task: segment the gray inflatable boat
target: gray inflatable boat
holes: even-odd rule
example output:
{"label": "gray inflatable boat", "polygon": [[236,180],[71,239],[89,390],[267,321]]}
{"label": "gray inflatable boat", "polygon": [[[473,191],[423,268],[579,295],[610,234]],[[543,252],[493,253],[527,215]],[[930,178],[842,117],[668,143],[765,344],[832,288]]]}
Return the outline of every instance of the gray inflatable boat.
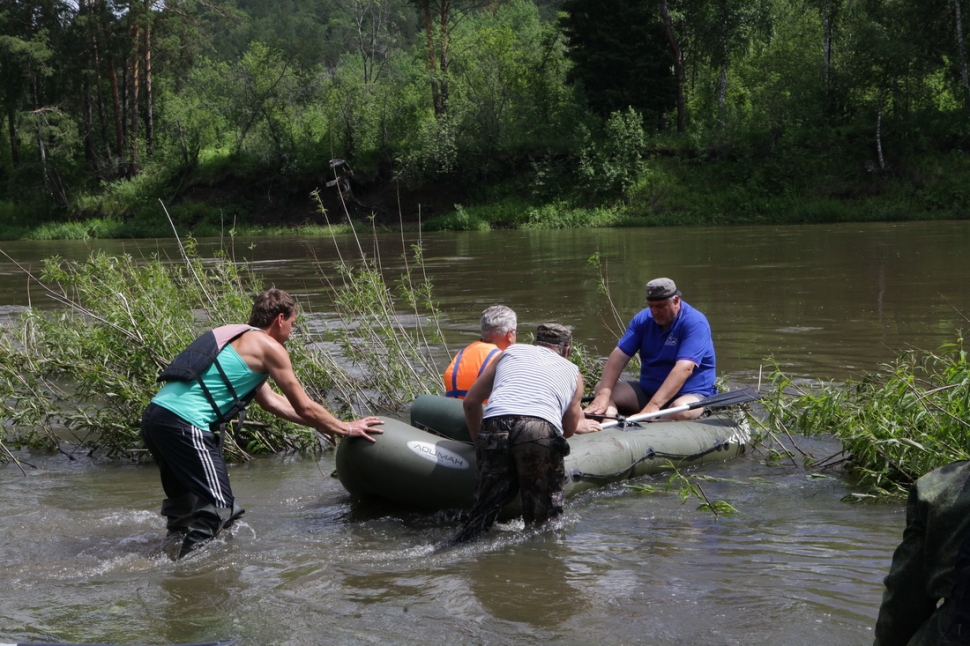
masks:
{"label": "gray inflatable boat", "polygon": [[[384,417],[383,433],[374,444],[359,438],[341,441],[336,452],[337,477],[349,493],[364,498],[377,498],[421,510],[466,509],[474,503],[476,484],[475,450],[470,441],[460,400],[425,394],[412,404],[411,424]],[[728,416],[716,414],[694,421],[654,421],[606,429],[597,433],[569,437],[570,453],[565,459],[567,497],[613,482],[669,470],[671,464],[678,468],[730,459],[743,454],[750,439],[749,434]]]}

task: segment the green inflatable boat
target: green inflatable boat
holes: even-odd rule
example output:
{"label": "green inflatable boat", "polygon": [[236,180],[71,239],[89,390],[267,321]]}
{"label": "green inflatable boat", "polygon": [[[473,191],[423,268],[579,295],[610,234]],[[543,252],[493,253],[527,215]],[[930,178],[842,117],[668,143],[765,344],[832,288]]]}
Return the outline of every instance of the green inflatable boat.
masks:
{"label": "green inflatable boat", "polygon": [[[461,509],[470,508],[474,502],[476,485],[475,449],[470,441],[460,400],[425,394],[412,404],[410,424],[384,417],[383,434],[373,443],[357,438],[340,442],[336,454],[337,477],[349,493],[362,498],[377,498],[420,510]],[[570,453],[565,459],[567,497],[617,481],[661,472],[673,465],[679,468],[734,458],[744,453],[750,439],[748,433],[728,416],[716,414],[694,421],[656,421],[615,427],[569,438]]]}

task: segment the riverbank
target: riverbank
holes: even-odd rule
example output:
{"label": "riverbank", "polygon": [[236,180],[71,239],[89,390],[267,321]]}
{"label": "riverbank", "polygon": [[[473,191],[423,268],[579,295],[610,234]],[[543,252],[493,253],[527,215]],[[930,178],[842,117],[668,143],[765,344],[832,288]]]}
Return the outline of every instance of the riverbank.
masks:
{"label": "riverbank", "polygon": [[533,173],[524,178],[508,177],[488,185],[470,185],[452,177],[412,190],[388,178],[348,179],[343,192],[327,186],[328,178],[268,179],[267,170],[234,171],[230,160],[196,170],[190,177],[166,178],[150,168],[137,178],[106,185],[101,193],[79,200],[73,212],[58,211],[0,202],[0,240],[37,240],[171,237],[167,209],[180,234],[201,237],[228,235],[323,235],[352,224],[396,229],[465,230],[829,223],[966,219],[970,212],[970,155],[960,151],[909,159],[882,171],[861,159],[846,161],[824,154],[757,159],[658,149],[645,160],[638,175],[622,190],[597,193],[588,187],[557,190],[539,186]]}

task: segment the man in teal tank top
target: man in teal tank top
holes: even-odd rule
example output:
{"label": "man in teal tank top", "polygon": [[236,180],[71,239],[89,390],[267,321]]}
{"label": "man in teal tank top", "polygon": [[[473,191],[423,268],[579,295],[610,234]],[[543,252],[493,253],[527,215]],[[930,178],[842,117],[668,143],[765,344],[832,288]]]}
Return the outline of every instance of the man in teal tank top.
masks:
{"label": "man in teal tank top", "polygon": [[[159,467],[163,489],[167,497],[160,512],[167,518],[168,533],[184,535],[178,559],[201,546],[244,512],[235,503],[221,449],[219,427],[240,412],[253,399],[264,409],[280,418],[311,427],[329,436],[362,437],[374,442],[381,420],[373,415],[345,423],[309,397],[297,378],[284,345],[291,333],[297,314],[297,304],[290,295],[280,289],[269,289],[255,298],[248,326],[224,326],[204,335],[185,350],[161,376],[171,380],[164,385],[146,409],[142,419],[142,438]],[[282,394],[269,387],[266,378],[271,378]],[[206,347],[213,348],[214,356],[206,355]],[[204,349],[193,353],[197,346]]]}

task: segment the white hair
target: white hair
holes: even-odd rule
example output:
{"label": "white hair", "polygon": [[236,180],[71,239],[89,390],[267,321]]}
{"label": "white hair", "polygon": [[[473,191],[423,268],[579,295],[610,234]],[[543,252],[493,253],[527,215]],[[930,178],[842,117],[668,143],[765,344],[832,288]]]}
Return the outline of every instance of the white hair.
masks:
{"label": "white hair", "polygon": [[517,323],[517,318],[515,312],[511,309],[505,306],[498,305],[489,307],[482,312],[481,319],[481,338],[486,341],[498,337],[503,336],[509,332],[516,329]]}

